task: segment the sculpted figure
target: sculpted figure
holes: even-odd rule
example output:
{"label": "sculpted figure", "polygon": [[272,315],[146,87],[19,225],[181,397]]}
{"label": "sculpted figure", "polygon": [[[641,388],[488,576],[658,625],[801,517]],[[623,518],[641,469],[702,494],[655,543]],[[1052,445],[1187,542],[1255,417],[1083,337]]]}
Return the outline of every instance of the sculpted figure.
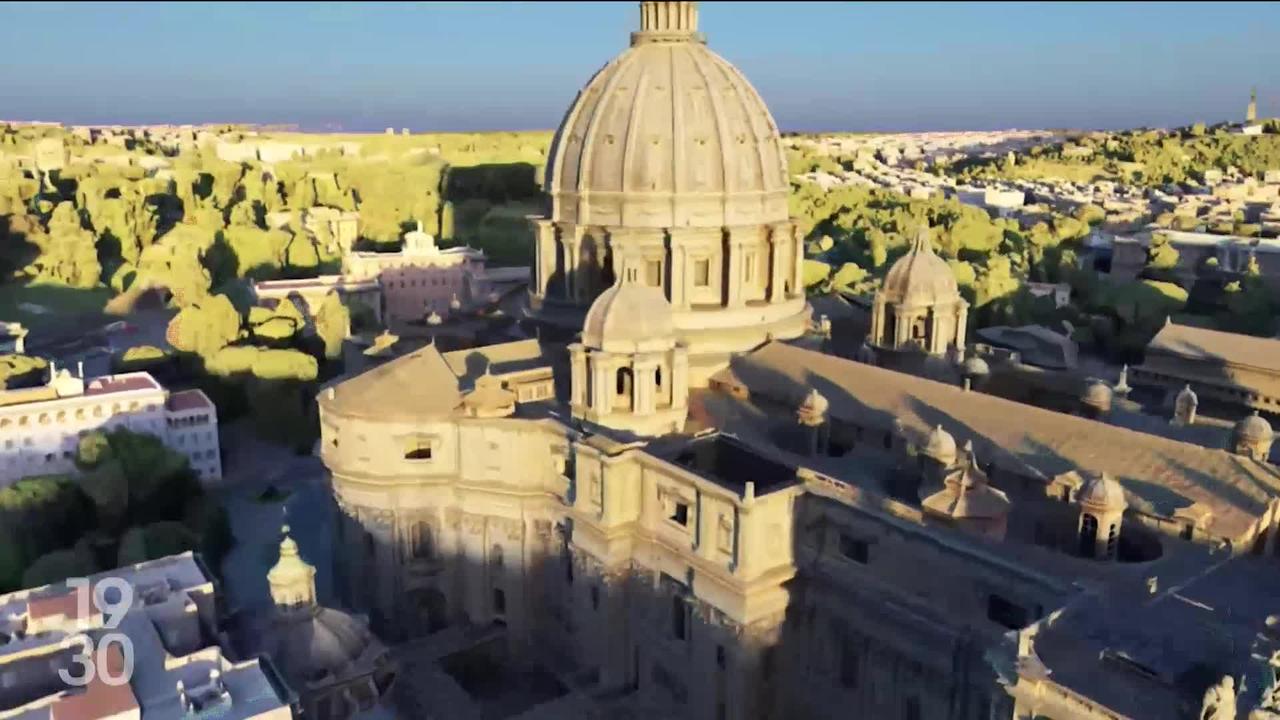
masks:
{"label": "sculpted figure", "polygon": [[1200,713],[1199,720],[1236,720],[1236,697],[1233,678],[1229,676],[1224,676],[1219,683],[1207,689],[1204,696]]}

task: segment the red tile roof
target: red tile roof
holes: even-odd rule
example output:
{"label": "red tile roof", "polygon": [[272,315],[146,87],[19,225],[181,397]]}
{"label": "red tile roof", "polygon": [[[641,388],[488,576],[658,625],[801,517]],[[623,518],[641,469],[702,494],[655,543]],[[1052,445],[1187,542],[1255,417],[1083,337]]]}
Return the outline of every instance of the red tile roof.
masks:
{"label": "red tile roof", "polygon": [[115,375],[96,378],[86,386],[85,395],[99,395],[129,391],[153,389],[161,389],[159,384],[147,374],[138,374],[136,375]]}
{"label": "red tile roof", "polygon": [[174,412],[202,409],[211,409],[213,405],[206,395],[201,390],[195,389],[172,393],[169,397],[166,404],[168,410]]}

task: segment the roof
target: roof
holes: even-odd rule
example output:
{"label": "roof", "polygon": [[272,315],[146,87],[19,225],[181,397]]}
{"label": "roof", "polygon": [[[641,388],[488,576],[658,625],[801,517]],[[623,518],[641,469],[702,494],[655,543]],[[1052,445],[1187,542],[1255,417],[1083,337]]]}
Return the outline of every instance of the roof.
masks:
{"label": "roof", "polygon": [[473,381],[488,370],[493,374],[500,375],[545,366],[551,364],[551,359],[545,356],[542,346],[537,339],[527,339],[453,351],[443,354],[443,359],[455,375],[463,380],[464,385]]}
{"label": "roof", "polygon": [[180,412],[201,409],[212,409],[213,405],[207,396],[200,389],[189,389],[170,394],[166,402],[166,408],[172,412]]}
{"label": "roof", "polygon": [[85,390],[84,395],[97,395],[140,390],[162,390],[161,386],[150,374],[142,372],[97,377],[88,383]]}
{"label": "roof", "polygon": [[383,419],[412,419],[450,414],[459,406],[461,399],[458,380],[433,343],[408,354],[394,359],[356,376],[331,385],[320,394],[320,405],[340,415],[371,417]]}
{"label": "roof", "polygon": [[1244,366],[1280,373],[1280,340],[1212,330],[1168,322],[1156,335],[1147,346],[1148,351],[1157,351],[1180,356],[1188,359]]}
{"label": "roof", "polygon": [[962,440],[972,439],[985,454],[1020,463],[1048,478],[1073,470],[1096,473],[1108,472],[1145,506],[1138,509],[1171,518],[1177,510],[1198,502],[1213,512],[1208,531],[1233,540],[1245,536],[1271,500],[1280,495],[1280,472],[1272,466],[1220,450],[1206,448],[1021,403],[784,344],[775,342],[734,360],[730,367],[712,376],[715,382],[744,385],[751,394],[794,406],[810,387],[819,389],[830,402],[829,416],[891,431],[897,420],[923,437],[939,424]]}

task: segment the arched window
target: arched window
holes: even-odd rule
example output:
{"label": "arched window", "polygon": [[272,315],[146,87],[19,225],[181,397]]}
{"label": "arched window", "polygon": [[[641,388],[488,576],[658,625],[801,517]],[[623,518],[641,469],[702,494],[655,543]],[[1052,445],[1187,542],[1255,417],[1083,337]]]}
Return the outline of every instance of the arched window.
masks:
{"label": "arched window", "polygon": [[633,378],[633,374],[631,368],[630,367],[619,368],[616,374],[616,394],[620,396],[630,397]]}
{"label": "arched window", "polygon": [[663,379],[662,368],[658,367],[655,371],[655,383],[658,388],[661,388],[663,385]]}
{"label": "arched window", "polygon": [[1082,518],[1079,541],[1079,552],[1081,556],[1091,558],[1095,556],[1098,524],[1097,518],[1089,514],[1085,514]]}
{"label": "arched window", "polygon": [[918,318],[913,322],[912,329],[912,339],[918,340],[922,340],[925,338],[926,330],[926,322],[924,318]]}

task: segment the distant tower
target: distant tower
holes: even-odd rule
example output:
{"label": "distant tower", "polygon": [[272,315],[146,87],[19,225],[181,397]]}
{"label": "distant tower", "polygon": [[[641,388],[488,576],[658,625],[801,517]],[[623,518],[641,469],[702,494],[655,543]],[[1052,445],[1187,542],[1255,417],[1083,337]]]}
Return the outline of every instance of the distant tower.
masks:
{"label": "distant tower", "polygon": [[1255,123],[1257,119],[1257,97],[1256,88],[1251,89],[1250,101],[1246,109],[1245,123],[1250,124]]}

